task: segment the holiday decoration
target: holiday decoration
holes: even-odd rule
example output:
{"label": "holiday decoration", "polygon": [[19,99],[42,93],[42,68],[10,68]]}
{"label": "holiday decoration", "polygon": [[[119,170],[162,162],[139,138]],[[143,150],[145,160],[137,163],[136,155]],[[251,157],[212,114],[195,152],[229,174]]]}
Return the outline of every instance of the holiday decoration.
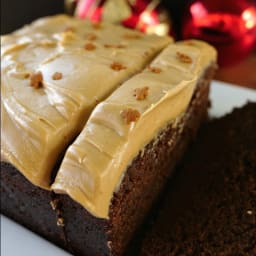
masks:
{"label": "holiday decoration", "polygon": [[162,7],[159,0],[92,0],[66,0],[66,5],[69,10],[76,4],[75,15],[80,18],[83,19],[87,18],[93,22],[99,22],[103,20],[114,23],[123,25],[130,28],[137,29],[148,34],[166,35],[171,33],[171,26],[170,19],[166,11]]}
{"label": "holiday decoration", "polygon": [[184,39],[189,38],[196,38],[205,40],[214,45],[218,49],[219,55],[219,65],[230,65],[240,61],[249,54],[256,44],[256,5],[252,1],[240,0],[213,0],[215,1],[207,0],[198,0],[192,2],[187,9],[183,24],[183,29],[182,34]]}

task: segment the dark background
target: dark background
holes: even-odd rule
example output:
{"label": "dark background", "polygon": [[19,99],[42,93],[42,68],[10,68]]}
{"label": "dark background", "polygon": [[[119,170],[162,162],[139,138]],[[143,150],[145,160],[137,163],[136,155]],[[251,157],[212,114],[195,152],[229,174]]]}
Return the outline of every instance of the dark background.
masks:
{"label": "dark background", "polygon": [[64,3],[63,5],[64,0],[1,0],[1,34],[5,34],[11,32],[16,29],[17,29],[26,24],[39,17],[56,14],[56,13],[60,13],[64,11]]}
{"label": "dark background", "polygon": [[[32,21],[39,17],[60,13],[64,13],[64,0],[1,0],[1,34],[5,34],[11,32]],[[186,5],[190,0],[163,0],[162,2],[165,8],[170,12],[174,26],[175,28],[179,28],[181,19],[184,9]]]}

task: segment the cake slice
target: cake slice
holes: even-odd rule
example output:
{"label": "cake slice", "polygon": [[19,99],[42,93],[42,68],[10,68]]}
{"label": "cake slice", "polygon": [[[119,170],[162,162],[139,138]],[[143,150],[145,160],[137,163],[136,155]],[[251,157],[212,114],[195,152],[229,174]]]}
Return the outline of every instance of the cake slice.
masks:
{"label": "cake slice", "polygon": [[37,186],[48,189],[51,181],[51,176],[54,166],[72,140],[78,135],[96,104],[106,97],[126,79],[143,69],[148,62],[163,48],[172,41],[169,37],[148,36],[136,31],[109,24],[93,24],[63,15],[41,19],[22,29],[12,34],[1,37],[2,47],[1,84],[1,108],[2,126],[1,155],[21,171],[24,176]]}
{"label": "cake slice", "polygon": [[213,120],[202,127],[197,140],[186,155],[177,171],[177,175],[170,180],[161,200],[154,210],[150,219],[144,227],[145,232],[135,241],[142,240],[138,250],[129,253],[128,255],[155,256],[200,255],[238,255],[249,256],[256,255],[256,135],[255,131],[256,123],[256,102],[252,102],[219,119]]}
{"label": "cake slice", "polygon": [[85,127],[77,138],[68,149],[65,155],[52,187],[55,192],[65,192],[82,205],[92,214],[100,218],[109,218],[110,203],[114,192],[118,190],[127,169],[139,152],[168,125],[176,123],[183,115],[191,99],[197,83],[204,74],[205,70],[214,63],[216,55],[215,50],[207,44],[197,41],[184,42],[171,45],[161,52],[153,62],[142,72],[134,76],[113,92],[111,96],[96,106]]}

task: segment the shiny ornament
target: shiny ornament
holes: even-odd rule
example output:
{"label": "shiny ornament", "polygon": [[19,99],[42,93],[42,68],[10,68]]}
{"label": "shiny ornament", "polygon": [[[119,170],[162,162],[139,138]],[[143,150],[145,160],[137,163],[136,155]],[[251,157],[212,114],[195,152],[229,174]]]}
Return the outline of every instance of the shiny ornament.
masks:
{"label": "shiny ornament", "polygon": [[202,39],[210,43],[216,47],[219,53],[219,64],[223,66],[234,64],[244,59],[253,49],[256,45],[256,7],[255,2],[243,0],[224,0],[226,1],[218,0],[213,1],[207,0],[198,0],[192,2],[188,7],[186,11],[186,15],[183,22],[183,27],[182,31],[183,39],[192,38]]}
{"label": "shiny ornament", "polygon": [[83,19],[86,18],[94,22],[99,22],[103,20],[109,22],[117,24],[121,24],[125,26],[133,29],[137,29],[148,34],[166,35],[171,33],[171,25],[170,18],[167,12],[162,7],[159,0],[91,0],[79,0],[77,1],[67,0],[69,6],[77,5],[75,11],[76,16]]}

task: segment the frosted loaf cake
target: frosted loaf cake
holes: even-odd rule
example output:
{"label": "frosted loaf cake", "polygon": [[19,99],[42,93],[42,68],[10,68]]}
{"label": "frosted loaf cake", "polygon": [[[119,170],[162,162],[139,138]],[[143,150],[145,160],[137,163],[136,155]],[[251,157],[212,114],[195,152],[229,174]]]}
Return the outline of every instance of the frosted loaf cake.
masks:
{"label": "frosted loaf cake", "polygon": [[207,113],[209,84],[216,66],[216,51],[206,43],[194,40],[175,43],[168,37],[147,36],[140,33],[109,24],[92,24],[64,16],[56,16],[41,19],[14,33],[2,37],[2,94],[1,98],[2,120],[1,124],[2,140],[1,151],[2,161],[1,198],[2,202],[1,211],[5,214],[76,255],[122,255],[135,230],[140,224],[189,144]]}

